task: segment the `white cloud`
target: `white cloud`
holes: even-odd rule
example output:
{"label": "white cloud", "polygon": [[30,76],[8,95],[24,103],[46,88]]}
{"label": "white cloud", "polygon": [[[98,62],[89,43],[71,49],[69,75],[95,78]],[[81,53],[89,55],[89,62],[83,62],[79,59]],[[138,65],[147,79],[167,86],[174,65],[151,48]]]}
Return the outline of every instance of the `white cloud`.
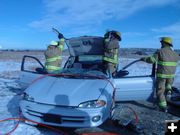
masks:
{"label": "white cloud", "polygon": [[147,34],[147,33],[133,32],[124,32],[123,34],[124,36],[133,37],[142,36],[146,36]]}
{"label": "white cloud", "polygon": [[157,6],[161,6],[173,3],[177,1],[178,0],[88,0],[68,0],[64,1],[56,0],[44,0],[45,10],[45,15],[39,20],[34,21],[29,24],[30,26],[34,28],[38,28],[42,29],[46,28],[48,29],[53,26],[64,28],[68,28],[71,26],[83,29],[82,28],[88,25],[92,28],[101,24],[105,21],[112,19],[121,19],[129,16],[144,8],[153,6],[153,7]]}
{"label": "white cloud", "polygon": [[[178,22],[177,22],[168,26],[157,29],[152,29],[152,31],[156,32],[160,32],[163,33],[161,32],[172,34],[176,34],[174,35],[179,34],[180,34],[180,21]],[[180,36],[179,35],[179,37],[180,37]]]}
{"label": "white cloud", "polygon": [[157,29],[152,29],[152,31],[162,35],[164,32],[164,35],[169,35],[176,39],[180,40],[180,22],[177,22],[168,26]]}
{"label": "white cloud", "polygon": [[173,39],[173,41],[175,48],[179,48],[180,50],[179,46],[180,42],[180,21],[178,22],[177,22],[168,26],[160,28],[155,28],[151,30],[157,34],[157,37],[168,36],[172,37]]}

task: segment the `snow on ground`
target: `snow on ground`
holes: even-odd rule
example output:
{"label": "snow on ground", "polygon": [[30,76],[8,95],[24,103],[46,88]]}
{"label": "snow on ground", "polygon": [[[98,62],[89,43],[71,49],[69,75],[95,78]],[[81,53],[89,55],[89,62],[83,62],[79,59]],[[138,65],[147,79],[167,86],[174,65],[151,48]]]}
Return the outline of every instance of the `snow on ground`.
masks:
{"label": "snow on ground", "polygon": [[[147,75],[151,75],[152,69],[152,64],[145,63],[145,62],[140,61],[136,63],[135,63],[129,67],[124,70],[127,70],[129,73],[128,77],[129,76],[140,76]],[[136,60],[138,59],[128,58],[129,59],[125,58],[121,58],[119,62],[119,70],[123,68],[123,67]]]}
{"label": "snow on ground", "polygon": [[[22,94],[22,91],[19,85],[18,79],[20,71],[21,66],[21,62],[17,62],[9,60],[10,61],[0,61],[0,121],[7,118],[15,118],[19,117],[19,102],[21,98],[20,94]],[[57,132],[54,132],[45,128],[37,128],[33,126],[28,125],[22,122],[21,121],[18,127],[12,134],[13,135],[25,134],[28,135],[57,135]],[[12,130],[15,126],[17,122],[18,121],[11,121],[13,120],[10,121],[0,122],[0,135],[2,135]],[[38,65],[34,63],[36,62],[27,62],[28,68],[33,68],[37,66]]]}
{"label": "snow on ground", "polygon": [[[10,61],[0,61],[0,120],[7,118],[15,117],[19,117],[19,102],[21,98],[20,93],[21,95],[22,91],[19,85],[18,80],[21,64],[20,62]],[[58,132],[54,132],[45,128],[39,128],[20,122],[18,128],[11,134],[14,135],[24,134],[29,135],[54,135]],[[152,65],[150,64],[146,64],[142,62],[139,62],[139,64],[136,64],[129,69],[127,68],[130,74],[128,75],[131,76],[147,75],[151,74],[151,69]],[[16,123],[15,121],[7,121],[5,122],[0,122],[0,134],[4,134],[13,129]],[[119,69],[120,69],[127,64],[135,60],[136,59],[128,59],[122,58],[120,62]],[[141,108],[141,110],[145,109],[144,113],[143,111],[139,111],[137,110],[139,115],[148,115],[150,120],[151,119],[151,115],[149,116],[149,110],[147,109]],[[38,66],[33,62],[32,61],[27,63],[28,67],[27,68],[33,69]],[[180,63],[177,69],[177,78],[175,79],[176,85],[180,84],[178,82],[180,79],[176,79],[180,76]],[[152,120],[152,125],[155,123],[160,124],[160,120],[158,121],[159,123],[155,120]],[[160,112],[158,112],[158,117],[165,115]],[[160,127],[161,132],[157,132],[158,135],[158,133],[162,134],[163,128],[161,129]],[[152,111],[153,114],[157,114],[157,111]],[[167,117],[164,118],[173,118],[169,116]],[[152,130],[154,130],[159,127],[153,127],[156,128]],[[156,131],[153,132],[156,134]]]}

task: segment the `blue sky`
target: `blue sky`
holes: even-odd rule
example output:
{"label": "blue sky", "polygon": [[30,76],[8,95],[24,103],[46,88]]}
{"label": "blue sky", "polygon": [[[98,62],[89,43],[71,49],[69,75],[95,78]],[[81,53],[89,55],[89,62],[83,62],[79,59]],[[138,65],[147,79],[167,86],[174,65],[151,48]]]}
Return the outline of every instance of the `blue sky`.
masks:
{"label": "blue sky", "polygon": [[9,48],[18,49],[45,49],[51,40],[58,40],[56,36],[51,29],[53,27],[58,28],[67,38],[84,35],[88,35],[103,36],[106,30],[118,30],[122,35],[122,41],[119,45],[123,48],[160,48],[159,37],[164,36],[171,36],[173,39],[174,49],[180,49],[180,0],[1,0],[0,5],[0,48],[5,49]]}

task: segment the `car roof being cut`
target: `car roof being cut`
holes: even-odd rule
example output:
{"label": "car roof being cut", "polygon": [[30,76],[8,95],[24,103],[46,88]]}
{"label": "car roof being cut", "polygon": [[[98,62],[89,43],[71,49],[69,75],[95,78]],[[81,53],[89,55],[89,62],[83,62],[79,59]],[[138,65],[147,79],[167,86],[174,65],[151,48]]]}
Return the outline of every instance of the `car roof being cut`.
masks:
{"label": "car roof being cut", "polygon": [[66,42],[67,45],[69,50],[70,55],[73,56],[90,55],[103,55],[104,47],[103,48],[104,44],[104,40],[103,37],[93,36],[84,36],[80,37],[77,37],[68,39]]}

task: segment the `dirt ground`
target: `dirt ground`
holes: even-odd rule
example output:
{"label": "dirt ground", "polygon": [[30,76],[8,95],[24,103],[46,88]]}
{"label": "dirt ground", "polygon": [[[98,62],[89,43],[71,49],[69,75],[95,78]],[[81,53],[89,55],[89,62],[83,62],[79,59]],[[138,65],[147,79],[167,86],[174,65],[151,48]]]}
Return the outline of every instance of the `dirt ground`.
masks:
{"label": "dirt ground", "polygon": [[[147,102],[143,101],[134,101],[136,102],[124,103],[117,103],[116,105],[118,106],[116,110],[113,119],[116,120],[113,124],[109,119],[107,122],[100,126],[95,128],[72,129],[62,129],[67,132],[68,130],[69,134],[74,134],[71,132],[75,131],[76,133],[89,132],[95,132],[105,131],[112,132],[123,135],[135,135],[139,134],[150,135],[163,135],[165,132],[165,128],[166,128],[165,124],[165,120],[180,119],[180,118],[168,113],[161,112],[157,110],[155,105],[152,103]],[[21,63],[21,62],[23,55],[29,55],[34,56],[38,58],[43,61],[44,61],[44,57],[43,52],[33,51],[35,52],[12,52],[8,51],[4,52],[0,51],[0,62],[4,61],[9,62],[13,61]],[[138,133],[134,128],[129,128],[121,126],[116,123],[121,123],[121,125],[124,121],[122,120],[126,118],[125,122],[129,119],[133,119],[133,122],[135,122],[135,116],[132,110],[127,108],[129,108],[129,107],[133,109],[137,115],[138,119],[138,121],[137,126],[141,129]],[[18,71],[6,71],[5,75],[1,74],[1,77],[6,78],[13,77],[18,80],[18,77],[20,70]]]}

